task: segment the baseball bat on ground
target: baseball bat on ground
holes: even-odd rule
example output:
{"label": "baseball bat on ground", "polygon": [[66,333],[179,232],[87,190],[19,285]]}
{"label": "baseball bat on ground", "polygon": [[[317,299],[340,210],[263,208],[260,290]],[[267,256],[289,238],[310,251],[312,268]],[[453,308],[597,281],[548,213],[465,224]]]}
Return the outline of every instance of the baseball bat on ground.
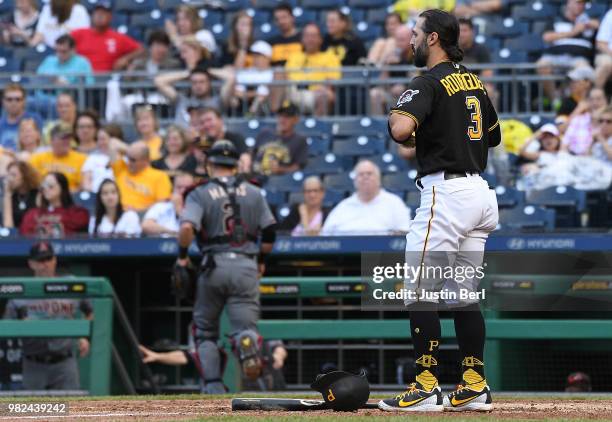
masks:
{"label": "baseball bat on ground", "polygon": [[[231,403],[233,411],[257,410],[266,411],[298,411],[321,410],[331,409],[326,402],[322,400],[298,399],[266,398],[234,398]],[[376,403],[367,403],[360,408],[367,409],[376,409],[378,408]]]}

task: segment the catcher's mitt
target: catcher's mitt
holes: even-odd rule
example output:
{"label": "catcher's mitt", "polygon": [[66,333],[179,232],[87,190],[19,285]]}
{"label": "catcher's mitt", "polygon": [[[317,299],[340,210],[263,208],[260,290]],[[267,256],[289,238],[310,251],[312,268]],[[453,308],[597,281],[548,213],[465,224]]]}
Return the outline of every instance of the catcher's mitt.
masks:
{"label": "catcher's mitt", "polygon": [[173,268],[171,280],[171,288],[174,295],[181,300],[193,300],[195,296],[195,292],[197,281],[197,270],[190,261],[187,266],[183,266],[176,263]]}

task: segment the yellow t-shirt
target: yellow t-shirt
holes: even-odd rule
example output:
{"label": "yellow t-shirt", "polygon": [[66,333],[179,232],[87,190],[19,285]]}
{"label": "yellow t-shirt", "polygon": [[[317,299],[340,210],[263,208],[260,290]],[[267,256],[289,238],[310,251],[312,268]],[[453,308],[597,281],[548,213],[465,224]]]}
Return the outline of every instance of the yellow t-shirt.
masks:
{"label": "yellow t-shirt", "polygon": [[71,191],[76,191],[80,188],[81,182],[81,169],[88,156],[84,154],[71,150],[65,157],[59,157],[55,156],[52,151],[39,152],[32,155],[29,160],[30,164],[35,168],[42,177],[51,172],[61,172],[66,176]]}
{"label": "yellow t-shirt", "polygon": [[404,22],[409,18],[411,13],[420,12],[430,9],[439,9],[451,12],[455,7],[455,0],[398,0],[393,7],[393,11],[399,14]]}
{"label": "yellow t-shirt", "polygon": [[126,163],[120,159],[112,165],[114,172],[116,181],[120,191],[122,203],[125,208],[137,211],[144,211],[156,202],[167,200],[171,197],[172,185],[169,177],[165,172],[149,167],[136,174],[130,174]]}
{"label": "yellow t-shirt", "polygon": [[533,134],[532,129],[524,123],[515,119],[508,119],[504,120],[500,120],[500,128],[502,135],[503,144],[507,152],[518,155],[522,146]]}
{"label": "yellow t-shirt", "polygon": [[145,142],[149,148],[150,159],[151,161],[156,160],[162,157],[162,153],[161,153],[163,142],[160,136],[156,136],[150,140]]}
{"label": "yellow t-shirt", "polygon": [[[339,58],[331,52],[327,51],[313,54],[308,54],[301,52],[292,55],[287,61],[285,67],[288,71],[288,79],[292,81],[304,81],[306,80],[315,81],[336,80],[341,78],[341,64]],[[308,89],[317,89],[318,85],[310,85]],[[308,68],[322,68],[317,70],[308,70]]]}

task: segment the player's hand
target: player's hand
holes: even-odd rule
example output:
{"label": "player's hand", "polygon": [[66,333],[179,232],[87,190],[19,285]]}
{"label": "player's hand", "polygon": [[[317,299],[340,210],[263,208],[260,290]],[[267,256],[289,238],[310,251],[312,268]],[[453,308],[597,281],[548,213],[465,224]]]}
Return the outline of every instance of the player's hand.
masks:
{"label": "player's hand", "polygon": [[282,346],[276,346],[278,347],[274,348],[273,355],[273,368],[278,370],[279,369],[283,368],[285,360],[286,360],[288,354],[286,349]]}
{"label": "player's hand", "polygon": [[265,268],[265,263],[261,262],[259,263],[258,264],[258,279],[261,279],[263,276],[265,272],[266,266]]}
{"label": "player's hand", "polygon": [[182,258],[177,258],[176,264],[183,267],[187,267],[190,263],[190,260],[188,256],[187,258],[180,259]]}
{"label": "player's hand", "polygon": [[139,349],[142,355],[142,362],[146,364],[156,362],[158,359],[158,353],[155,352],[149,349],[142,345],[139,345]]}
{"label": "player's hand", "polygon": [[579,22],[574,25],[573,31],[576,35],[580,34],[586,30],[587,28],[587,23],[583,22]]}
{"label": "player's hand", "polygon": [[89,353],[90,349],[90,343],[88,339],[84,338],[80,338],[78,343],[79,351],[79,356],[82,358],[86,357]]}

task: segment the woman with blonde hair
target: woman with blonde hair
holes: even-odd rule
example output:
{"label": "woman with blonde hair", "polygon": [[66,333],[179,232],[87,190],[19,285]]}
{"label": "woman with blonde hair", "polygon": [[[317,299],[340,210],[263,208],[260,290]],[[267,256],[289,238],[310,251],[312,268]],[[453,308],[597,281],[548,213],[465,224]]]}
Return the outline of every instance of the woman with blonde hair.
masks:
{"label": "woman with blonde hair", "polygon": [[75,0],[50,0],[50,2],[43,7],[38,21],[34,37],[30,41],[30,45],[34,46],[43,42],[49,47],[54,48],[56,39],[63,35],[67,34],[76,29],[90,27],[90,18],[86,8]]}
{"label": "woman with blonde hair", "polygon": [[197,66],[208,68],[211,64],[211,54],[192,34],[183,38],[179,50],[180,56],[186,67],[190,71],[194,70]]}
{"label": "woman with blonde hair", "polygon": [[176,15],[176,23],[166,19],[165,26],[166,32],[174,46],[179,50],[183,40],[187,36],[194,36],[202,46],[212,53],[216,51],[216,44],[215,39],[212,33],[203,27],[203,22],[198,13],[197,9],[188,5],[181,5],[177,8]]}
{"label": "woman with blonde hair", "polygon": [[231,32],[227,41],[222,47],[222,53],[220,61],[220,66],[232,66],[237,69],[250,67],[252,63],[252,58],[249,53],[249,50],[254,41],[253,26],[253,19],[244,11],[239,11],[234,17],[232,21]]}
{"label": "woman with blonde hair", "polygon": [[33,153],[37,152],[40,148],[42,135],[35,120],[30,118],[25,118],[19,123],[18,130],[18,146],[19,150],[16,155],[16,158],[23,161],[27,161]]}
{"label": "woman with blonde hair", "polygon": [[38,5],[36,0],[16,0],[15,4],[15,8],[10,20],[3,28],[2,33],[4,43],[9,44],[16,47],[27,46],[34,35],[39,17]]}
{"label": "woman with blonde hair", "polygon": [[162,139],[158,133],[159,125],[157,118],[153,109],[150,105],[137,107],[134,113],[134,122],[141,141],[144,141],[147,145],[149,149],[150,159],[155,161],[161,157]]}
{"label": "woman with blonde hair", "polygon": [[197,165],[195,158],[188,150],[188,141],[185,133],[183,129],[175,125],[168,126],[165,142],[165,155],[151,163],[152,167],[164,171],[173,179],[177,172],[181,172],[193,174],[195,172]]}

